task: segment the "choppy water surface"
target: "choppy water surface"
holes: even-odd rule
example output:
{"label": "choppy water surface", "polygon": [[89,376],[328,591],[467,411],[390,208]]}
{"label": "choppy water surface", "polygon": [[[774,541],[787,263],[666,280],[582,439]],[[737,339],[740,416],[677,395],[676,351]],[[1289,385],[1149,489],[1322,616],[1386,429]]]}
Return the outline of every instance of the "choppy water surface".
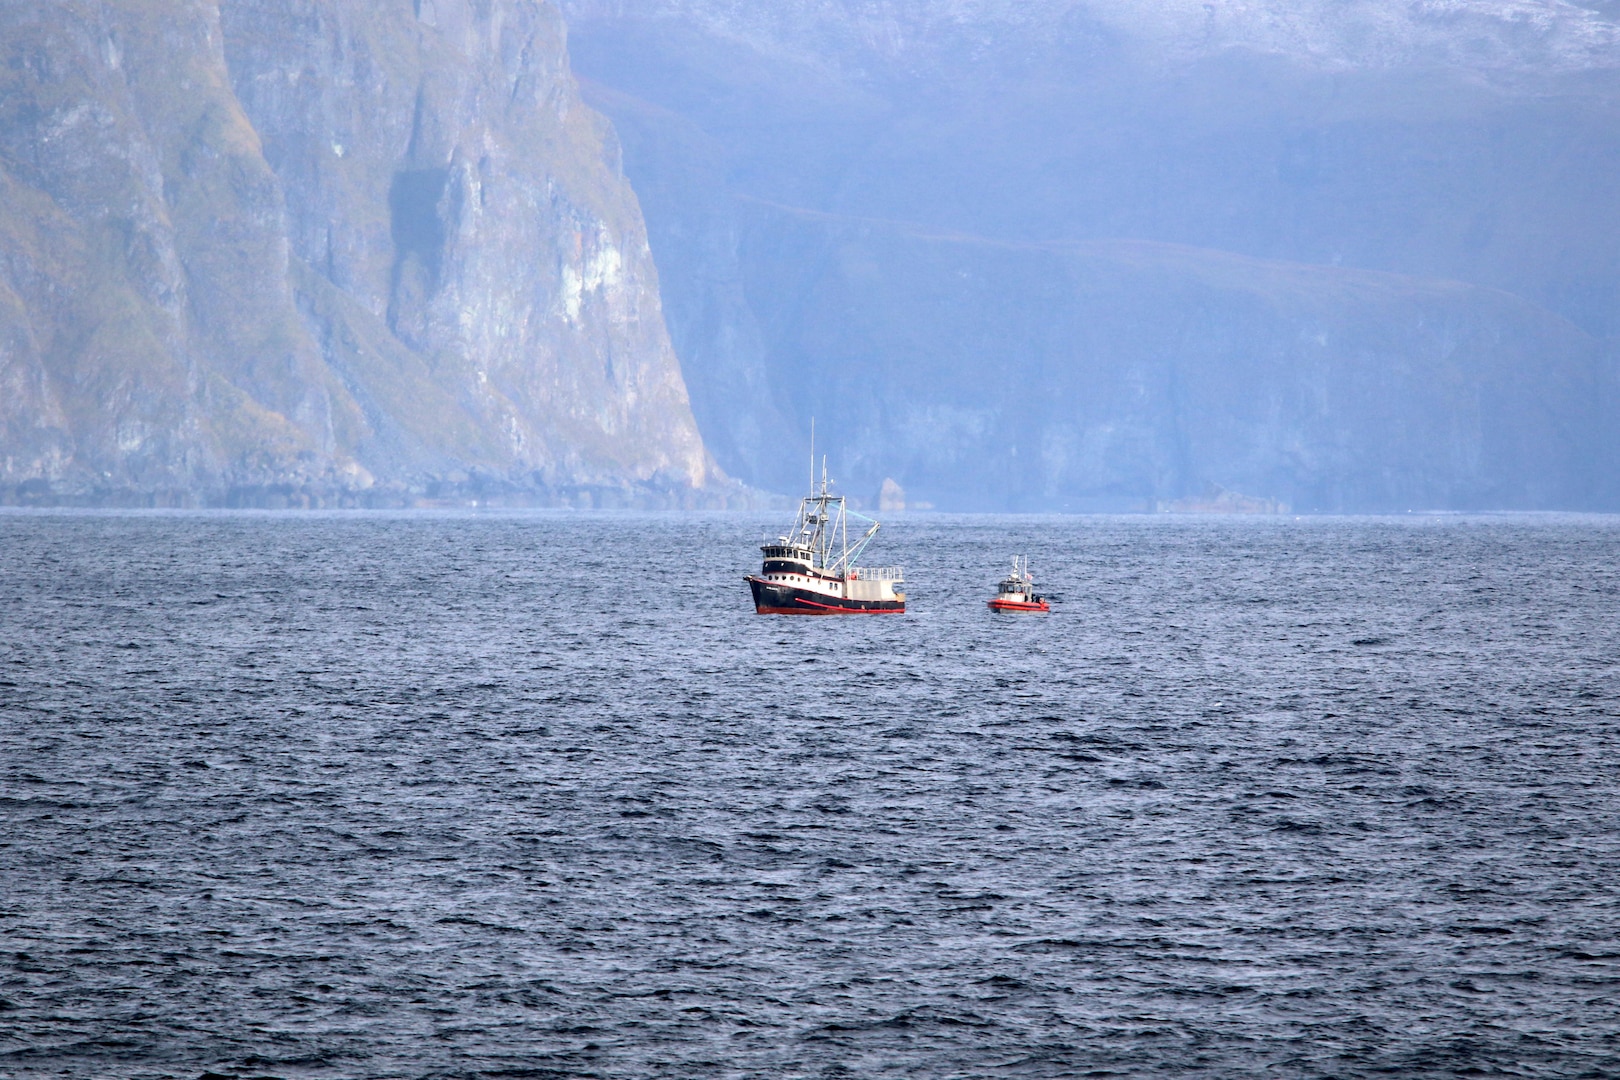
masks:
{"label": "choppy water surface", "polygon": [[[775,516],[276,516],[4,514],[0,529],[0,1077],[701,1077],[1202,1075],[1620,1075],[1620,523],[1598,519],[1237,520],[909,518],[891,524],[880,553],[907,564],[913,611],[904,617],[789,619],[754,616],[742,580]],[[1014,551],[1061,600],[1051,616],[992,616],[982,604]]]}

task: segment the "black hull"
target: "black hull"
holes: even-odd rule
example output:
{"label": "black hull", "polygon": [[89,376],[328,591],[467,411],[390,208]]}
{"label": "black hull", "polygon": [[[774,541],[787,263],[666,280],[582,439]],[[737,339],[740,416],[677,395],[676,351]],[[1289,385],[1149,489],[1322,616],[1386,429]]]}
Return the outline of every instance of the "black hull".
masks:
{"label": "black hull", "polygon": [[746,580],[750,583],[757,614],[823,615],[905,613],[905,601],[866,601],[830,597],[823,594],[749,576]]}

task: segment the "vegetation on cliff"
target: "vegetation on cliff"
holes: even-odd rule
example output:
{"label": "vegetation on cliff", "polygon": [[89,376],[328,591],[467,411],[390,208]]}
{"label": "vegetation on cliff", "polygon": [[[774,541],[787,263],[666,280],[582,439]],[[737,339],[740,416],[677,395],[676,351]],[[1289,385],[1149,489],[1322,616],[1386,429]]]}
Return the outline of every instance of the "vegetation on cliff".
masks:
{"label": "vegetation on cliff", "polygon": [[0,7],[0,497],[8,500],[158,503],[410,502],[426,497],[676,504],[697,500],[713,478],[665,325],[639,207],[619,168],[612,128],[578,100],[557,11],[540,0],[485,5],[459,0],[240,0],[64,2]]}

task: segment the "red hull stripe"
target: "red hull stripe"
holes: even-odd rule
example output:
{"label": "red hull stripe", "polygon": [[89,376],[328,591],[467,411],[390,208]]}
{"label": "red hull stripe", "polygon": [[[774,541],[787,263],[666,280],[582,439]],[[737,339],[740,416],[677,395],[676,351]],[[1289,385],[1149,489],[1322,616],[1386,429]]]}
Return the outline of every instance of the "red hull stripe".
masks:
{"label": "red hull stripe", "polygon": [[810,605],[806,607],[782,607],[756,606],[756,613],[763,615],[793,615],[816,616],[882,614],[902,614],[906,611],[903,607],[887,608],[839,608],[822,605]]}
{"label": "red hull stripe", "polygon": [[994,610],[1042,612],[1049,611],[1049,605],[1043,602],[1034,604],[1014,601],[1003,601],[998,599],[988,600],[988,606]]}
{"label": "red hull stripe", "polygon": [[[795,602],[823,610],[828,613],[882,613],[885,609],[864,608],[822,604],[811,601],[799,596]],[[901,611],[903,607],[888,610]]]}

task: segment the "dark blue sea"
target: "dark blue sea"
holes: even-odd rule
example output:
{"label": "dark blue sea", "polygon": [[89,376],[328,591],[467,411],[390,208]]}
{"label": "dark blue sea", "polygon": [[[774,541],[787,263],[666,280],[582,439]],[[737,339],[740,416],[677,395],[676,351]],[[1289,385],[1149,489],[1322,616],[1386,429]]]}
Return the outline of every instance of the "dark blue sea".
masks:
{"label": "dark blue sea", "polygon": [[[918,1077],[1613,1077],[1620,1069],[1620,519],[1510,516],[1389,519],[1000,518],[900,515],[885,528],[869,560],[907,566],[909,614],[808,620],[755,616],[743,580],[781,515],[14,513],[0,514],[0,1075],[7,1078]],[[1058,599],[1050,616],[993,616],[983,604],[1015,552]]]}

